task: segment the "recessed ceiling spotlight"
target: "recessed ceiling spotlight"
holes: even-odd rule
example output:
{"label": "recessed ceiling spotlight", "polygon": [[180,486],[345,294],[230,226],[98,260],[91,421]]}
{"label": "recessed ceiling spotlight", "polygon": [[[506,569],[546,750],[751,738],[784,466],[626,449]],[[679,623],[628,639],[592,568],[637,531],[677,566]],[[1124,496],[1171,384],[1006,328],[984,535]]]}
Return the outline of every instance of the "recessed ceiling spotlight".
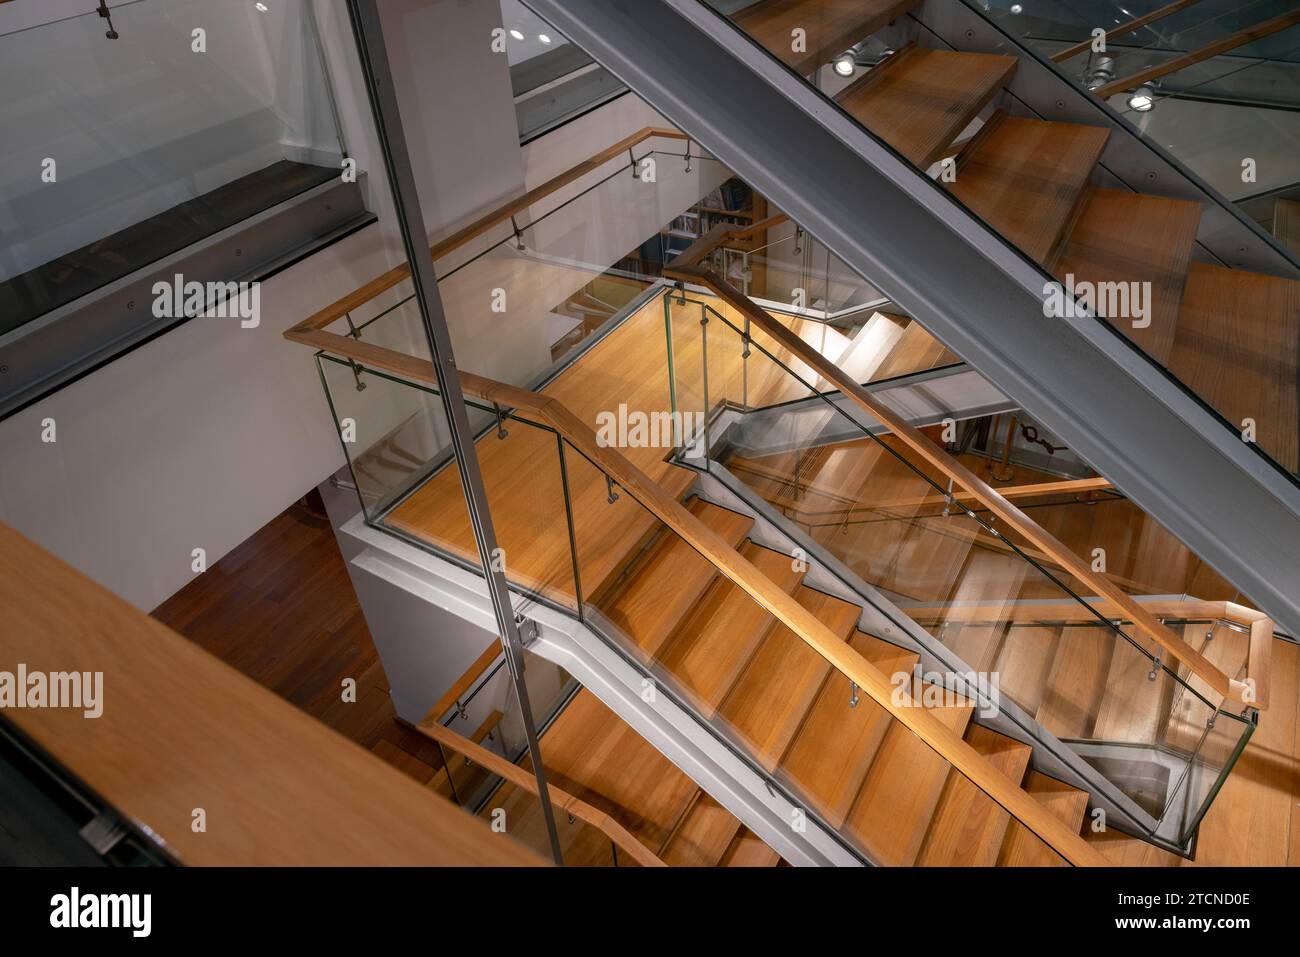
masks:
{"label": "recessed ceiling spotlight", "polygon": [[1153,87],[1147,83],[1136,89],[1129,97],[1127,103],[1129,108],[1138,112],[1147,112],[1153,108],[1155,100],[1155,92]]}
{"label": "recessed ceiling spotlight", "polygon": [[1014,3],[1009,8],[1011,13],[1017,15],[1023,13],[1023,5],[1018,3]]}
{"label": "recessed ceiling spotlight", "polygon": [[255,2],[255,7],[258,11],[263,13],[268,12],[269,9],[265,3],[259,2]]}
{"label": "recessed ceiling spotlight", "polygon": [[552,41],[549,35],[545,34],[538,34],[538,40],[544,44],[550,44]]}
{"label": "recessed ceiling spotlight", "polygon": [[514,29],[509,31],[511,37],[515,39],[521,41],[525,39],[524,35],[521,31]]}

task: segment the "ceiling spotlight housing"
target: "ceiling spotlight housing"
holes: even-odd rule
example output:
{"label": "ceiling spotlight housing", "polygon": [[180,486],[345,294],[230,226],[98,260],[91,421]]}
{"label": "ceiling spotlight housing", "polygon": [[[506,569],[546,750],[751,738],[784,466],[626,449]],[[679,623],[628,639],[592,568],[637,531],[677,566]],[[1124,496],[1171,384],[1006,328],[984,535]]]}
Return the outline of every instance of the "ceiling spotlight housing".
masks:
{"label": "ceiling spotlight housing", "polygon": [[1128,107],[1137,112],[1148,112],[1153,108],[1155,101],[1155,88],[1149,84],[1143,84],[1131,93],[1127,102]]}
{"label": "ceiling spotlight housing", "polygon": [[836,58],[833,63],[833,67],[836,73],[843,77],[849,77],[853,76],[856,70],[856,59],[853,53],[849,51]]}

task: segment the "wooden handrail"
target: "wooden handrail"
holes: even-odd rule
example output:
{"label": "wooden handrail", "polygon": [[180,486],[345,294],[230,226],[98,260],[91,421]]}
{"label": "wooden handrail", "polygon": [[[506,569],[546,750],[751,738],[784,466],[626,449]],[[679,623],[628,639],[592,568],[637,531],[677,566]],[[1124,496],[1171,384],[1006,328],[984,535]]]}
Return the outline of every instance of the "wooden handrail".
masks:
{"label": "wooden handrail", "polygon": [[1229,678],[1186,642],[1161,623],[1114,584],[1098,576],[1084,561],[959,461],[940,448],[836,365],[720,276],[707,264],[696,264],[708,254],[709,250],[694,250],[699,259],[689,261],[684,254],[664,268],[666,277],[700,283],[799,359],[873,417],[929,464],[966,490],[998,520],[1042,551],[1065,571],[1123,612],[1124,617],[1224,697],[1232,697],[1233,689]]}
{"label": "wooden handrail", "polygon": [[1200,62],[1300,23],[1300,8],[1280,15],[1236,32],[1188,53],[1162,64],[1158,64],[1112,82],[1094,91],[1097,96],[1104,99],[1116,93],[1136,87],[1151,80],[1174,73]]}
{"label": "wooden handrail", "polygon": [[[1250,705],[1262,711],[1268,708],[1271,671],[1271,648],[1275,627],[1274,622],[1262,612],[1228,601],[1207,601],[1195,598],[1177,599],[1137,597],[1134,601],[1152,615],[1167,619],[1225,621],[1247,627],[1250,635],[1245,681],[1229,677],[1230,691],[1226,698],[1231,701]],[[1045,622],[1097,622],[1078,601],[1049,601],[1029,600],[1000,602],[917,603],[900,606],[909,616],[921,623],[937,621],[969,623]],[[1086,602],[1108,620],[1130,621],[1125,612],[1104,599]]]}
{"label": "wooden handrail", "polygon": [[[687,134],[668,128],[645,127],[518,197],[501,204],[430,246],[430,256],[435,262],[496,226],[503,223],[545,197],[574,182],[645,141],[654,138],[689,140]],[[292,327],[290,333],[300,333],[322,329],[389,289],[410,277],[410,264],[404,263],[391,269]]]}
{"label": "wooden handrail", "polygon": [[[1142,16],[1133,19],[1106,32],[1104,38],[1106,43],[1120,36],[1130,33],[1188,7],[1200,2],[1200,0],[1177,0]],[[1059,64],[1091,48],[1096,39],[1091,37],[1053,55],[1051,59]]]}
{"label": "wooden handrail", "polygon": [[[521,767],[436,722],[425,721],[419,724],[403,723],[414,730],[463,755],[487,770],[538,797],[539,793],[535,776]],[[650,850],[608,814],[549,783],[548,793],[554,806],[604,833],[612,842],[640,864],[647,867],[666,867],[665,862]]]}
{"label": "wooden handrail", "polygon": [[[459,808],[93,581],[0,522],[0,607],[5,611],[0,636],[0,669],[24,663],[30,673],[102,674],[99,717],[86,717],[82,707],[5,707],[0,714],[135,828],[183,864],[215,866],[460,865],[543,865],[547,862],[523,845],[493,833],[485,822],[468,819]],[[194,829],[194,808],[203,807],[209,827]]]}
{"label": "wooden handrail", "polygon": [[[962,738],[929,711],[895,689],[886,676],[719,536],[615,449],[601,445],[592,429],[556,399],[460,370],[460,384],[465,395],[509,409],[530,413],[552,428],[747,594],[959,771],[988,796],[1073,865],[1106,866],[1105,858],[1001,773]],[[352,359],[360,363],[436,387],[437,381],[431,362],[331,332],[289,330],[286,338]]]}
{"label": "wooden handrail", "polygon": [[435,704],[426,713],[424,721],[438,721],[456,705],[467,690],[492,663],[502,656],[503,650],[499,641],[493,641],[467,670]]}
{"label": "wooden handrail", "polygon": [[[846,518],[858,512],[880,511],[897,508],[919,508],[929,506],[942,506],[949,500],[939,494],[927,494],[889,499],[873,500],[868,503],[810,485],[803,485],[800,490],[820,495],[827,499],[841,502],[844,507],[821,509],[802,509],[793,504],[786,505],[783,498],[779,504],[789,509],[796,521],[805,522],[809,519],[824,518]],[[998,487],[997,492],[1007,499],[1034,498],[1049,495],[1066,495],[1109,490],[1114,487],[1110,481],[1101,477],[1058,481]],[[754,473],[775,481],[789,481],[791,476],[776,469],[756,469]],[[966,504],[978,501],[974,493],[954,492],[951,502]]]}

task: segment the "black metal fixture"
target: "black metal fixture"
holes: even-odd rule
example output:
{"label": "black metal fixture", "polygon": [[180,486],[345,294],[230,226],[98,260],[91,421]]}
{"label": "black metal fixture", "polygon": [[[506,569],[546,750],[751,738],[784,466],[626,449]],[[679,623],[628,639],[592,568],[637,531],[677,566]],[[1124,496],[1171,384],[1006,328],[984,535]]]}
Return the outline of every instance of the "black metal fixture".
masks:
{"label": "black metal fixture", "polygon": [[97,10],[98,15],[107,22],[108,28],[105,35],[108,39],[115,40],[120,36],[113,26],[111,12],[107,5],[106,0],[100,0]]}

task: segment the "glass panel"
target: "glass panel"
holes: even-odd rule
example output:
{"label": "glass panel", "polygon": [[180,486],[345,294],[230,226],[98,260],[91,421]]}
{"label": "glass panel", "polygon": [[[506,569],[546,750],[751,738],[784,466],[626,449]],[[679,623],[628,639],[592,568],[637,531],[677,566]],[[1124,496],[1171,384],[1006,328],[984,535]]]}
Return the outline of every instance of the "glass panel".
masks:
{"label": "glass panel", "polygon": [[473,255],[476,245],[449,254],[438,262],[439,286],[459,367],[507,383],[532,387],[601,335],[662,272],[663,264],[698,235],[698,219],[679,223],[702,196],[731,174],[715,160],[685,153],[685,141],[672,140],[673,147],[651,150],[648,143],[635,150],[636,165],[626,158],[606,165],[597,183],[582,190],[564,189],[516,216],[517,236],[509,222],[488,232],[493,245]]}
{"label": "glass panel", "polygon": [[[1187,807],[1174,801],[1190,771],[1195,746],[1170,750],[1161,737],[1175,699],[1214,712],[1217,698],[1205,687],[1193,688],[1159,661],[1165,655],[1149,637],[1101,618],[1090,606],[1098,598],[1032,546],[1003,535],[994,516],[905,443],[872,424],[870,416],[835,393],[773,339],[751,327],[748,344],[743,329],[701,300],[671,296],[670,310],[686,317],[695,306],[702,350],[707,339],[708,364],[695,378],[677,361],[675,385],[708,380],[709,429],[681,460],[716,473],[731,488],[763,499],[818,548],[883,595],[950,649],[949,668],[1017,704],[1028,721],[1047,730],[1100,773],[1154,833],[1162,825],[1177,839]],[[799,335],[819,334],[826,326],[793,317],[777,317]]]}
{"label": "glass panel", "polygon": [[[788,802],[792,825],[813,816],[862,858],[880,864],[949,863],[953,849],[935,835],[942,826],[998,828],[1007,816],[918,738],[857,689],[796,634],[785,627],[668,526],[645,511],[641,523],[643,544],[624,566],[609,571],[602,555],[584,546],[578,549],[584,580],[594,580],[598,569],[606,574],[603,584],[591,591],[585,615],[645,676],[643,696],[667,695],[693,710],[718,738],[779,784]],[[695,516],[736,545],[747,559],[883,673],[909,677],[917,656],[857,629],[862,609],[802,581],[807,565],[797,557],[747,540],[751,521],[694,498],[686,503]],[[934,685],[921,684],[916,698],[960,734],[968,727],[975,704]],[[1026,835],[1015,842],[1029,863],[1062,863],[1057,855]],[[960,822],[930,823],[945,798],[952,803],[967,800]],[[996,864],[1002,842],[990,841],[978,846],[979,859],[960,863]]]}
{"label": "glass panel", "polygon": [[[1020,51],[1009,44],[996,55],[957,60],[920,13],[893,23],[873,5],[794,10],[763,5],[706,2],[753,42],[755,56],[772,56],[806,77],[875,138],[891,148],[1043,270],[1044,288],[1061,290],[1044,308],[1090,310],[1119,333],[1111,349],[1136,348],[1212,409],[1235,435],[1253,435],[1253,445],[1292,476],[1300,472],[1294,425],[1294,403],[1284,398],[1285,410],[1276,410],[1272,396],[1293,394],[1295,367],[1265,360],[1265,356],[1294,356],[1295,327],[1291,285],[1268,276],[1206,264],[1194,251],[1201,214],[1195,203],[1169,203],[1139,195],[1151,188],[1146,180],[1125,181],[1125,171],[1104,164],[1107,130],[1098,124],[1045,124],[1051,117],[1026,115],[1023,99],[1011,105],[1000,92]],[[1270,182],[1300,183],[1285,119],[1246,138],[1234,122],[1210,138],[1232,148],[1206,157],[1242,182],[1241,141],[1263,146],[1255,151],[1268,156]],[[1188,43],[1264,15],[1264,4],[1247,10],[1208,5],[1182,33]],[[1126,244],[1127,222],[1160,223],[1160,249]],[[1208,143],[1203,118],[1185,113],[1179,128],[1198,150]],[[1268,63],[1276,65],[1297,44],[1291,28],[1272,35]],[[1271,223],[1276,190],[1269,185],[1260,199]],[[1257,377],[1270,385],[1260,395],[1238,385]],[[792,27],[804,31],[804,43],[792,43]],[[984,4],[965,3],[976,14],[985,15]],[[875,70],[885,70],[883,81],[872,82]]]}
{"label": "glass panel", "polygon": [[[112,6],[113,39],[106,36],[107,22],[92,12],[50,22],[53,13],[10,11],[3,24],[15,30],[0,37],[0,127],[6,131],[0,150],[0,334],[169,254],[339,175],[342,147],[309,5],[299,0],[287,0],[255,9],[253,4],[214,5],[193,0],[139,0]],[[194,52],[195,28],[203,29],[204,53]]]}

